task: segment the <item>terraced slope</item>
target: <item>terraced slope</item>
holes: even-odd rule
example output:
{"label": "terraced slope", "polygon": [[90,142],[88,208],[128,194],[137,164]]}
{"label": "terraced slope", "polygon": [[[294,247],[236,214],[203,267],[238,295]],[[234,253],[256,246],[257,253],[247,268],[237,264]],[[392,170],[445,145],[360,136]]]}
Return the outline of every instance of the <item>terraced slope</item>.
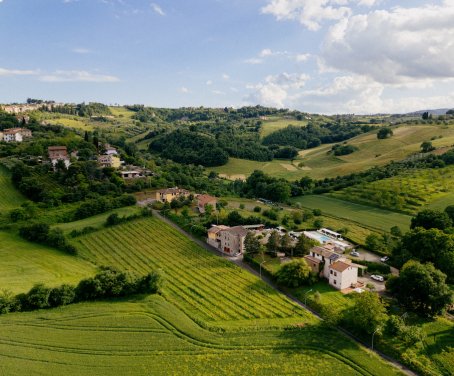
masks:
{"label": "terraced slope", "polygon": [[215,333],[202,329],[173,305],[157,295],[142,300],[118,302],[105,302],[75,305],[53,310],[0,316],[0,374],[9,375],[19,374],[86,375],[286,375],[383,375],[398,375],[397,371],[373,355],[362,350],[354,343],[346,339],[339,338],[339,333],[312,325],[301,326],[287,329],[249,330]]}
{"label": "terraced slope", "polygon": [[0,165],[0,211],[7,211],[15,208],[20,206],[26,199],[16,190],[12,184],[11,179],[11,175],[7,169],[4,166]]}

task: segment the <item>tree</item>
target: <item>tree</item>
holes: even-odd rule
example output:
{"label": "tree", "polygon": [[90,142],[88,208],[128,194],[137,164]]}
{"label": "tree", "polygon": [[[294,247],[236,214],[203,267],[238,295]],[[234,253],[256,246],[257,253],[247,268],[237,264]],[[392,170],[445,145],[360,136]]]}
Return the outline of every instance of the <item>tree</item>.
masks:
{"label": "tree", "polygon": [[253,232],[248,232],[246,236],[244,241],[245,253],[249,254],[250,255],[256,254],[260,252],[262,248],[262,246],[258,238],[255,236]]}
{"label": "tree", "polygon": [[273,230],[270,235],[268,241],[266,245],[266,249],[268,253],[272,254],[276,254],[279,248],[280,244],[280,240],[281,238],[279,234],[276,230]]}
{"label": "tree", "polygon": [[421,145],[421,150],[424,154],[425,153],[429,152],[435,149],[430,141],[424,141]]}
{"label": "tree", "polygon": [[445,212],[449,217],[454,224],[454,205],[450,205],[445,208]]}
{"label": "tree", "polygon": [[28,309],[40,309],[49,307],[49,303],[48,300],[51,288],[46,287],[44,284],[40,283],[39,284],[35,284],[32,288],[28,293],[26,297],[26,303]]}
{"label": "tree", "polygon": [[281,237],[280,242],[280,246],[281,250],[287,254],[291,252],[289,251],[293,248],[292,245],[292,239],[287,232]]}
{"label": "tree", "polygon": [[398,226],[394,226],[392,227],[391,227],[390,231],[391,235],[392,235],[396,237],[400,237],[402,236],[402,232],[400,228]]}
{"label": "tree", "polygon": [[304,259],[298,259],[284,264],[279,270],[276,274],[277,282],[281,285],[293,288],[299,287],[312,282],[311,273],[311,268],[307,264]]}
{"label": "tree", "polygon": [[385,243],[383,239],[383,238],[376,234],[372,233],[367,236],[365,240],[365,244],[366,248],[372,251],[379,252],[383,252],[386,250]]}
{"label": "tree", "polygon": [[393,136],[393,132],[391,128],[387,127],[381,127],[377,134],[377,138],[380,139],[385,139],[389,137]]}
{"label": "tree", "polygon": [[14,310],[15,304],[15,299],[14,295],[10,290],[2,289],[0,291],[0,314],[3,314],[8,313]]}
{"label": "tree", "polygon": [[317,242],[311,239],[310,239],[303,235],[301,235],[298,239],[298,240],[293,250],[294,254],[294,256],[303,256],[309,254],[310,249],[318,244]]}
{"label": "tree", "polygon": [[75,292],[75,287],[67,284],[51,289],[48,300],[50,307],[55,307],[62,306],[70,304],[74,302],[76,293]]}
{"label": "tree", "polygon": [[446,275],[434,267],[432,263],[422,264],[420,262],[411,260],[404,265],[398,277],[391,278],[387,281],[386,286],[389,291],[396,296],[400,303],[408,309],[426,316],[434,316],[441,313],[452,301],[453,297],[449,287],[446,283]]}
{"label": "tree", "polygon": [[422,114],[422,118],[423,120],[427,120],[431,117],[430,116],[429,112],[425,111],[427,112],[423,112]]}
{"label": "tree", "polygon": [[393,255],[397,265],[401,266],[411,259],[417,260],[421,262],[431,262],[439,269],[448,276],[448,280],[450,283],[454,282],[454,235],[445,233],[440,230],[435,228],[426,230],[420,226],[404,235],[399,245],[393,251]]}
{"label": "tree", "polygon": [[370,291],[366,291],[360,294],[356,294],[354,303],[347,313],[347,318],[350,324],[364,333],[371,334],[381,327],[386,320],[386,309],[378,294]]}
{"label": "tree", "polygon": [[453,223],[451,219],[447,213],[429,209],[426,209],[419,212],[416,216],[412,218],[411,223],[411,229],[418,227],[422,227],[426,229],[435,228],[442,230],[452,227]]}

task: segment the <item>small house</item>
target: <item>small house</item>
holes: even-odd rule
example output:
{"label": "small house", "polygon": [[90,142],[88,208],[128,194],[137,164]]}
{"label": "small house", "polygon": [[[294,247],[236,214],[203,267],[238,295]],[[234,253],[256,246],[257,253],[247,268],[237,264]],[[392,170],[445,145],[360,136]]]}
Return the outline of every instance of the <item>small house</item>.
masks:
{"label": "small house", "polygon": [[197,198],[197,207],[200,213],[203,214],[205,213],[206,206],[209,205],[215,210],[216,210],[217,198],[209,195],[203,194],[204,195],[199,195]]}
{"label": "small house", "polygon": [[169,203],[174,199],[181,197],[189,197],[190,193],[189,191],[175,187],[173,188],[169,188],[160,190],[156,192],[156,200],[158,201],[165,202],[169,202]]}

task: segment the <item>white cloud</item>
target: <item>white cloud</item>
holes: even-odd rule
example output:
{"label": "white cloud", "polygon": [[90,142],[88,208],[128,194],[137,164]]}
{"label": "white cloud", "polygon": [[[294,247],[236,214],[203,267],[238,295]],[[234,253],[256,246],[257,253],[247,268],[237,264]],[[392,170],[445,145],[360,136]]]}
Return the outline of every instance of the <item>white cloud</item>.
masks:
{"label": "white cloud", "polygon": [[213,81],[211,80],[207,80],[206,83],[207,86],[211,86],[213,83]]}
{"label": "white cloud", "polygon": [[253,91],[246,99],[248,103],[260,104],[268,106],[272,106],[282,108],[287,106],[288,101],[291,101],[293,96],[295,95],[295,91],[302,88],[310,78],[307,74],[290,74],[285,72],[277,75],[270,75],[265,78],[264,82],[254,85],[247,85],[246,89],[252,89]]}
{"label": "white cloud", "polygon": [[443,5],[429,5],[413,8],[396,7],[390,10],[378,10],[366,14],[356,15],[341,21],[330,29],[323,46],[322,55],[324,64],[335,69],[347,71],[372,77],[377,81],[385,83],[395,84],[418,80],[454,78],[454,0],[446,0]]}
{"label": "white cloud", "polygon": [[10,69],[0,68],[0,77],[11,76],[18,76],[37,75],[39,72],[36,70],[28,70]]}
{"label": "white cloud", "polygon": [[72,52],[79,54],[88,54],[92,52],[91,50],[84,48],[76,48],[72,49]]}
{"label": "white cloud", "polygon": [[312,55],[308,53],[304,54],[298,54],[295,56],[295,60],[298,62],[304,62],[308,60]]}
{"label": "white cloud", "polygon": [[72,70],[68,71],[64,70],[58,70],[50,74],[46,74],[39,77],[40,80],[46,82],[82,82],[105,83],[109,83],[118,82],[120,79],[114,76],[93,73],[86,71]]}
{"label": "white cloud", "polygon": [[226,93],[222,91],[218,90],[212,90],[212,93],[216,95],[225,95]]}
{"label": "white cloud", "polygon": [[265,49],[264,49],[260,52],[259,56],[262,57],[272,56],[273,54],[272,50],[267,48]]}
{"label": "white cloud", "polygon": [[230,76],[228,74],[224,73],[223,72],[222,77],[224,80],[229,80],[230,78]]}
{"label": "white cloud", "polygon": [[243,61],[247,64],[256,65],[261,64],[263,63],[263,59],[257,58],[250,58]]}
{"label": "white cloud", "polygon": [[161,16],[165,16],[165,12],[163,10],[159,5],[155,3],[151,3],[150,5],[154,12]]}
{"label": "white cloud", "polygon": [[180,87],[179,89],[179,92],[185,94],[189,93],[190,91],[188,88],[183,86],[184,87]]}
{"label": "white cloud", "polygon": [[352,6],[357,5],[372,7],[381,1],[377,0],[271,0],[266,6],[262,8],[262,13],[274,15],[279,20],[296,20],[310,30],[315,31],[319,29],[325,21],[337,21],[349,17],[352,13]]}

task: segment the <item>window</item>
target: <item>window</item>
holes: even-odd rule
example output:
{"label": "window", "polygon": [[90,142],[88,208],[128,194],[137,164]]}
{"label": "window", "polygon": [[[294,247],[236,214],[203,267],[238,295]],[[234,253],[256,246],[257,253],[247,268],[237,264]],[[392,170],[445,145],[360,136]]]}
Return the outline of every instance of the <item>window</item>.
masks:
{"label": "window", "polygon": [[331,276],[333,273],[333,271],[331,269],[330,272]]}
{"label": "window", "polygon": [[334,281],[333,279],[334,284],[336,285],[337,284],[335,279]]}
{"label": "window", "polygon": [[334,272],[334,276],[337,276],[337,272]]}

